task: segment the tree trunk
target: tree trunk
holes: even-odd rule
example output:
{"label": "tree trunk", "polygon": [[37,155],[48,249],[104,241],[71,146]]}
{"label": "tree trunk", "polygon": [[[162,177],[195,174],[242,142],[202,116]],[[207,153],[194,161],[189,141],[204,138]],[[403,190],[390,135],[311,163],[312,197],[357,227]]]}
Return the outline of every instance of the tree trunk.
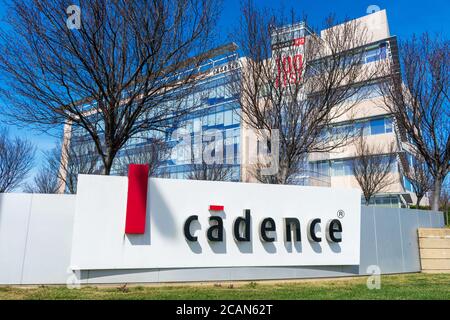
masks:
{"label": "tree trunk", "polygon": [[418,196],[416,195],[417,198],[416,203],[416,209],[419,209],[421,200],[423,197],[424,196]]}
{"label": "tree trunk", "polygon": [[103,175],[110,175],[111,170],[114,158],[114,156],[113,158],[109,152],[108,152],[104,159],[103,164],[104,166],[103,171]]}
{"label": "tree trunk", "polygon": [[277,175],[277,180],[279,184],[287,184],[288,176],[287,171],[288,173],[288,170],[287,165],[279,168],[279,171]]}
{"label": "tree trunk", "polygon": [[109,164],[110,165],[105,164],[104,167],[103,171],[103,175],[110,175],[111,167],[113,165]]}
{"label": "tree trunk", "polygon": [[436,177],[434,183],[434,189],[432,195],[432,202],[431,209],[434,211],[438,211],[439,209],[439,203],[441,190],[442,182],[442,178],[440,177]]}

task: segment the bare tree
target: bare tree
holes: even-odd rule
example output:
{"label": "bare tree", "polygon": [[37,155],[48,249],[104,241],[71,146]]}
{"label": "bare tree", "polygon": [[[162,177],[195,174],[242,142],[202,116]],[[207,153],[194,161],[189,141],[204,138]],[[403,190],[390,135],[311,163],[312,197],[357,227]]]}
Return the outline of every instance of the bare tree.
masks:
{"label": "bare tree", "polygon": [[416,207],[419,208],[422,198],[432,189],[433,185],[433,179],[428,169],[428,166],[422,161],[416,161],[413,166],[409,168],[409,170],[405,172],[405,175],[411,184],[417,199],[416,202]]}
{"label": "bare tree", "polygon": [[[103,174],[110,174],[116,154],[128,140],[140,132],[155,130],[164,131],[175,120],[196,106],[188,106],[184,98],[192,88],[196,79],[200,77],[199,69],[208,58],[210,53],[204,53],[209,46],[217,12],[217,2],[212,0],[105,1],[78,0],[81,12],[79,29],[68,28],[66,11],[73,2],[68,0],[14,0],[6,19],[8,24],[0,33],[0,68],[1,72],[0,93],[6,101],[4,112],[17,122],[42,129],[59,124],[69,124],[82,129],[87,133],[103,163]],[[75,9],[69,19],[78,14]]]}
{"label": "bare tree", "polygon": [[368,144],[362,133],[355,143],[355,154],[352,163],[352,168],[353,174],[361,189],[364,197],[366,205],[369,205],[371,198],[376,194],[386,190],[386,188],[395,183],[396,179],[392,172],[396,163],[396,159],[397,157],[395,144],[392,143],[387,146],[372,144]]}
{"label": "bare tree", "polygon": [[65,192],[75,194],[77,189],[78,174],[100,174],[102,171],[102,164],[101,157],[95,151],[95,147],[92,142],[82,139],[78,139],[58,146],[47,152],[45,158],[47,170],[55,173],[58,180],[59,192]]}
{"label": "bare tree", "polygon": [[[194,144],[193,150],[191,150],[191,156],[190,173],[187,175],[187,179],[197,180],[220,181],[229,181],[233,178],[234,166],[231,164],[227,164],[227,159],[224,159],[223,154],[220,149],[224,147],[223,144],[213,138],[213,135],[206,134],[206,135],[202,137],[202,142],[198,144]],[[198,150],[194,149],[198,147]],[[214,153],[214,156],[211,154]]]}
{"label": "bare tree", "polygon": [[32,183],[28,183],[24,189],[25,192],[34,193],[68,193],[75,194],[77,189],[78,174],[100,174],[102,171],[102,162],[100,157],[95,151],[95,146],[87,138],[79,137],[68,143],[58,144],[52,149],[44,153],[44,157],[42,166],[40,170],[34,178]]}
{"label": "bare tree", "polygon": [[[279,169],[277,174],[270,176],[257,174],[255,178],[262,182],[279,184],[294,183],[297,176],[302,170],[307,154],[329,152],[348,143],[353,134],[349,131],[338,135],[330,134],[330,125],[345,115],[347,120],[351,121],[351,110],[363,98],[362,91],[363,85],[374,79],[378,73],[376,68],[369,68],[362,63],[365,49],[361,49],[368,39],[366,28],[357,21],[353,20],[337,26],[334,17],[329,17],[325,22],[326,31],[320,36],[312,31],[307,25],[303,30],[297,22],[297,31],[288,28],[278,28],[274,26],[290,25],[295,27],[296,18],[294,13],[288,18],[281,14],[266,10],[258,10],[250,0],[243,4],[241,24],[234,34],[238,39],[238,45],[246,57],[241,69],[236,71],[235,78],[229,89],[238,95],[242,108],[242,120],[244,125],[257,130],[263,139],[272,137],[276,130],[279,134]],[[306,34],[294,34],[302,29]]]}
{"label": "bare tree", "polygon": [[197,180],[220,181],[230,181],[232,178],[234,170],[234,166],[220,163],[216,163],[208,164],[204,161],[198,164],[193,164],[191,168],[191,172],[188,174],[187,179]]}
{"label": "bare tree", "polygon": [[405,148],[418,155],[423,159],[433,177],[433,198],[431,204],[433,210],[439,210],[439,197],[442,184],[450,168],[450,106],[449,101],[450,67],[450,42],[439,37],[433,37],[426,33],[419,37],[414,36],[409,40],[399,43],[399,53],[400,61],[392,60],[384,66],[389,76],[386,82],[382,82],[380,88],[383,94],[385,107],[394,115],[398,125],[405,135]]}
{"label": "bare tree", "polygon": [[207,164],[203,161],[201,164],[197,164],[193,165],[192,170],[187,177],[188,179],[197,180],[220,181],[230,181],[232,177],[233,173],[233,166],[229,165],[221,164]]}
{"label": "bare tree", "polygon": [[29,193],[33,193],[54,194],[59,193],[61,186],[61,182],[58,178],[57,171],[52,170],[48,165],[44,165],[36,175],[31,183],[27,183],[24,188],[24,192]]}
{"label": "bare tree", "polygon": [[127,175],[128,169],[129,164],[149,164],[149,176],[156,176],[163,175],[163,172],[161,172],[161,166],[164,161],[168,159],[170,153],[170,149],[165,141],[161,139],[153,139],[152,142],[144,146],[132,149],[125,149],[122,156],[118,157],[117,162],[118,171],[120,175]]}
{"label": "bare tree", "polygon": [[11,139],[5,129],[0,129],[0,193],[3,193],[12,191],[19,186],[27,177],[33,167],[33,163],[35,154],[35,148],[29,141],[18,138]]}

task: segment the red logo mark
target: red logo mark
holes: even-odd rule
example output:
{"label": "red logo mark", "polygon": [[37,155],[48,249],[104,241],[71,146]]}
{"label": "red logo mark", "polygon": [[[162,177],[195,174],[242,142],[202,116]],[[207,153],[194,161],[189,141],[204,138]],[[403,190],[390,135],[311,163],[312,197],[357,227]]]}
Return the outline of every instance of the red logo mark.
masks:
{"label": "red logo mark", "polygon": [[128,189],[127,202],[126,215],[125,234],[144,234],[145,232],[147,201],[148,179],[149,165],[144,165],[130,164],[128,172]]}
{"label": "red logo mark", "polygon": [[209,211],[222,211],[224,210],[224,206],[220,205],[210,205],[209,207]]}

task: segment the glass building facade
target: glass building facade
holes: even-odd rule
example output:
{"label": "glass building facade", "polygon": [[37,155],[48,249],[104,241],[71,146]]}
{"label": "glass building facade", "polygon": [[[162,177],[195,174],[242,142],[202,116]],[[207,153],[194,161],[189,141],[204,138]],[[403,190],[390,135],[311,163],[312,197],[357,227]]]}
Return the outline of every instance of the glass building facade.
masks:
{"label": "glass building facade", "polygon": [[[198,95],[200,99],[193,99],[200,102],[202,107],[181,119],[179,125],[165,133],[165,139],[169,145],[173,148],[169,159],[164,160],[162,164],[158,170],[160,175],[172,178],[188,178],[191,173],[197,169],[199,163],[193,164],[193,155],[196,151],[201,153],[206,152],[204,145],[211,141],[211,135],[218,136],[223,140],[219,143],[223,149],[223,166],[228,168],[230,172],[229,176],[229,180],[236,181],[240,181],[240,141],[241,129],[240,106],[235,96],[230,92],[229,85],[232,78],[227,72],[216,74],[207,78],[196,85],[194,95]],[[174,131],[181,129],[183,133],[191,136],[191,144],[190,149],[176,148],[179,141],[173,135]],[[201,137],[201,142],[197,137]]]}
{"label": "glass building facade", "polygon": [[[155,141],[165,141],[166,155],[162,158],[155,171],[153,176],[181,179],[186,179],[203,165],[202,159],[193,159],[193,155],[197,152],[205,152],[205,145],[210,142],[213,132],[214,138],[220,137],[222,141],[214,141],[221,145],[223,150],[222,170],[227,171],[226,180],[235,181],[240,181],[240,145],[241,127],[240,106],[235,95],[231,94],[230,83],[236,76],[235,69],[239,67],[236,61],[237,57],[236,53],[215,57],[201,67],[203,72],[208,72],[207,76],[201,78],[183,99],[187,110],[194,110],[167,125],[168,129],[164,132],[158,131],[142,132],[131,137],[118,153],[114,162],[111,172],[113,174],[124,174],[123,165],[126,159],[136,153],[142,152],[143,148],[150,145]],[[84,150],[93,150],[94,146],[85,131],[80,128],[72,127],[70,142],[72,146],[83,145]],[[191,136],[191,148],[180,148],[180,139],[174,132],[180,132]],[[91,154],[80,154],[81,157],[91,157],[96,155]],[[100,172],[101,162],[99,158],[98,164]],[[230,72],[231,68],[234,70],[232,76]]]}

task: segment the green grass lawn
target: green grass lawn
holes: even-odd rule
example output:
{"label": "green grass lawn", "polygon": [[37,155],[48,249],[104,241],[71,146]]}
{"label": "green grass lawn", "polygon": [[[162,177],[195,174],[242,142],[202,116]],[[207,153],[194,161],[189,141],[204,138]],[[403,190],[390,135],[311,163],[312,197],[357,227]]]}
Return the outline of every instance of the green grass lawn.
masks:
{"label": "green grass lawn", "polygon": [[69,289],[63,286],[10,287],[0,287],[0,299],[390,299],[443,299],[450,300],[450,274],[407,274],[382,276],[380,290],[369,290],[366,285],[367,277],[350,278],[346,279],[306,280],[283,282],[242,282],[231,284],[226,283],[182,285],[114,286],[84,286],[80,289]]}

